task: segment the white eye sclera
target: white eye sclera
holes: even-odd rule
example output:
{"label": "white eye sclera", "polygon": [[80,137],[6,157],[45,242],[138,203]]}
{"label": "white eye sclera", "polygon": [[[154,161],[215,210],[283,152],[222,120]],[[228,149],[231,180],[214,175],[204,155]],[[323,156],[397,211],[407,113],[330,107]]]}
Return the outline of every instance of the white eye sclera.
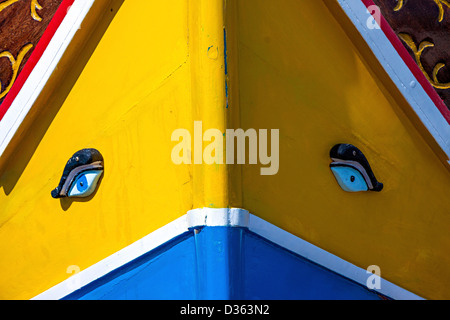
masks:
{"label": "white eye sclera", "polygon": [[357,170],[353,168],[345,166],[332,166],[331,169],[337,181],[343,190],[349,192],[353,192],[368,191],[368,187],[366,182],[364,178],[361,173]]}
{"label": "white eye sclera", "polygon": [[85,171],[79,174],[73,181],[68,194],[69,197],[87,197],[91,195],[95,191],[98,181],[102,174],[104,170],[88,170],[90,171]]}

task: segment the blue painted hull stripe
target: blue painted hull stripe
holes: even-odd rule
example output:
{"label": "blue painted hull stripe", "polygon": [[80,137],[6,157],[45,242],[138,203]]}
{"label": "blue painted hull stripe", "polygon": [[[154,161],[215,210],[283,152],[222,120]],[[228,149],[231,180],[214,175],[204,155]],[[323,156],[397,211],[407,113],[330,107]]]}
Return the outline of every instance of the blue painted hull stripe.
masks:
{"label": "blue painted hull stripe", "polygon": [[[246,273],[242,271],[236,272],[232,271],[243,261],[247,260],[252,251],[247,249],[242,255],[242,238],[250,239],[249,233],[265,239],[266,243],[257,247],[266,253],[266,247],[275,245],[284,250],[280,258],[293,254],[313,264],[361,286],[365,287],[369,276],[366,270],[358,267],[283,230],[241,209],[214,209],[205,208],[194,210],[129,246],[37,296],[33,299],[61,299],[65,297],[77,297],[84,289],[102,285],[117,278],[122,277],[141,261],[149,261],[148,268],[153,269],[154,260],[163,265],[156,273],[163,273],[164,268],[179,276],[180,283],[191,283],[181,291],[189,292],[192,286],[196,287],[195,293],[191,292],[188,296],[193,299],[205,299],[220,297],[224,299],[234,296],[229,293],[231,282],[236,292],[240,282],[239,277]],[[375,289],[378,294],[395,299],[422,299],[422,298],[381,278],[382,284],[381,289]],[[171,265],[184,264],[185,269],[192,269],[184,274],[178,274],[178,268],[173,269]],[[175,293],[160,293],[168,299],[179,296]],[[222,274],[223,282],[215,283],[215,274]],[[214,243],[221,248],[223,254],[219,254],[214,248]],[[230,230],[241,230],[238,237]],[[206,230],[216,230],[216,233],[204,232]],[[170,248],[184,247],[181,251]],[[73,288],[73,283],[78,283],[79,287]],[[205,281],[196,281],[205,276]],[[188,281],[187,274],[193,279]],[[270,266],[270,260],[264,262]],[[167,266],[161,263],[166,260]],[[167,278],[173,277],[166,273]],[[225,230],[219,232],[220,227]],[[291,262],[296,265],[298,261]],[[275,255],[279,254],[271,251]]]}

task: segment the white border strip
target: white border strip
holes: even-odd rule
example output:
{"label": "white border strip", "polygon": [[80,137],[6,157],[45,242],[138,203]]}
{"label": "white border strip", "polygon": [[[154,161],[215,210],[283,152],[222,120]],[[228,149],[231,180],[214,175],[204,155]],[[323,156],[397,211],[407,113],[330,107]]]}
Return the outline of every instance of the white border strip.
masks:
{"label": "white border strip", "polygon": [[222,208],[218,209],[212,208],[203,208],[201,209],[196,209],[188,211],[187,216],[188,224],[189,228],[194,228],[204,226],[211,226],[209,227],[217,226],[240,227],[248,227],[250,213],[246,210],[235,208]]}
{"label": "white border strip", "polygon": [[33,300],[59,300],[105,275],[114,270],[160,246],[174,238],[188,231],[186,216],[185,215],[161,228],[110,256],[88,268],[74,275],[32,299]]}
{"label": "white border strip", "polygon": [[[354,265],[275,226],[266,221],[251,214],[247,210],[239,209],[217,209],[203,208],[190,211],[183,216],[112,255],[62,282],[39,295],[32,300],[56,300],[61,299],[116,269],[130,262],[189,230],[190,228],[207,226],[212,227],[222,226],[229,227],[243,227],[282,247],[349,279],[365,286],[369,275],[367,271]],[[422,298],[381,278],[381,289],[376,291],[395,300],[422,300]]]}
{"label": "white border strip", "polygon": [[[367,271],[348,262],[308,242],[269,223],[258,217],[251,215],[250,219],[249,230],[284,248],[297,254],[332,271],[360,284],[366,286],[367,280],[372,273],[368,273]],[[381,283],[381,289],[377,290],[373,290],[393,299],[398,300],[422,300],[424,299],[380,277]]]}
{"label": "white border strip", "polygon": [[0,122],[0,157],[2,156],[6,148],[10,142],[28,113],[50,77],[75,34],[80,27],[82,22],[92,6],[95,0],[75,0],[54,35],[50,41],[41,58],[37,63],[9,108]]}
{"label": "white border strip", "polygon": [[420,84],[391,43],[378,24],[376,28],[368,28],[368,21],[372,17],[364,4],[361,0],[338,0],[339,4],[351,20],[371,49],[383,67],[412,108],[450,160],[450,126],[432,100]]}

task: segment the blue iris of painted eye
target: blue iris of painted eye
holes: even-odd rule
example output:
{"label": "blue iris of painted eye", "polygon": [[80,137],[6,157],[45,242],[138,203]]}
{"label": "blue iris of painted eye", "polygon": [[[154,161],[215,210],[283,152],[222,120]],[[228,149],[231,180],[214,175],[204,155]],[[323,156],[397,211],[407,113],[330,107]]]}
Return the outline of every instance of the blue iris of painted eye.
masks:
{"label": "blue iris of painted eye", "polygon": [[369,189],[365,180],[361,173],[357,170],[351,167],[343,166],[335,166],[330,168],[331,169],[337,181],[342,188],[344,190],[348,192],[354,192],[367,191]]}
{"label": "blue iris of painted eye", "polygon": [[103,172],[102,170],[89,170],[91,171],[86,171],[79,174],[73,182],[68,193],[68,197],[87,197],[91,195],[95,191],[98,181],[100,177]]}

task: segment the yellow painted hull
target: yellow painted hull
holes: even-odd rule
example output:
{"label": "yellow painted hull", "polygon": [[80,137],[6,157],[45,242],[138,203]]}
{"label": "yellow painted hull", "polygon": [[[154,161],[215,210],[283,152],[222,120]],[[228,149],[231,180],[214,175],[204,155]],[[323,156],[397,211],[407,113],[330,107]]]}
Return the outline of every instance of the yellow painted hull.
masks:
{"label": "yellow painted hull", "polygon": [[[277,1],[255,0],[221,2],[208,0],[124,1],[101,1],[85,22],[89,32],[83,27],[58,71],[52,78],[1,160],[0,195],[0,299],[29,299],[68,278],[74,265],[83,270],[196,208],[243,208],[277,226],[364,269],[371,265],[379,265],[384,278],[427,299],[450,299],[449,249],[450,174],[442,160],[443,156],[410,113],[407,104],[347,22],[334,1],[290,0]],[[171,159],[173,131],[183,127],[193,132],[194,121],[202,121],[204,130],[215,127],[223,132],[228,128],[280,129],[280,164],[278,174],[271,176],[260,176],[260,165],[175,165]],[[105,172],[97,193],[88,201],[55,200],[49,194],[57,185],[66,162],[75,151],[91,147],[100,149],[105,159]],[[329,151],[336,143],[350,143],[362,149],[385,188],[379,193],[346,193],[339,187],[329,169]]]}

